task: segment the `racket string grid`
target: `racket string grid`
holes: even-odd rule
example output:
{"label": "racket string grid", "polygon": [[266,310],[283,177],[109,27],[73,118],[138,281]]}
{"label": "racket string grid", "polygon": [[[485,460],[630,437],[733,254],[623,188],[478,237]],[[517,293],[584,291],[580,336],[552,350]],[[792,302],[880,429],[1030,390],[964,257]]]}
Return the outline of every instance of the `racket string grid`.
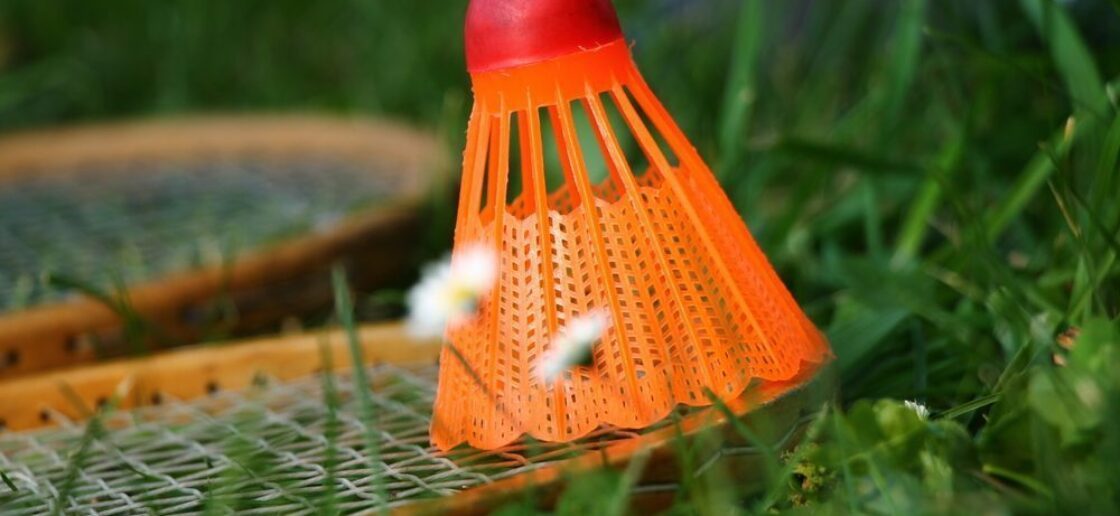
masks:
{"label": "racket string grid", "polygon": [[[399,507],[427,499],[443,497],[534,470],[551,463],[598,450],[639,434],[605,428],[582,440],[567,444],[520,443],[495,451],[456,450],[446,455],[429,446],[428,427],[435,390],[436,366],[413,370],[389,364],[370,367],[375,418],[372,430],[378,439],[378,461],[366,446],[367,426],[362,420],[350,375],[331,375],[338,402],[332,419],[322,374],[287,383],[266,380],[247,392],[217,392],[206,398],[189,402],[164,398],[159,405],[127,411],[109,412],[98,419],[102,432],[91,432],[89,425],[59,419],[60,427],[33,432],[0,434],[0,468],[13,486],[0,482],[0,513],[15,515],[43,514],[59,507],[64,514],[182,514],[213,510],[251,514],[314,514],[327,502],[343,512],[358,511],[382,506]],[[62,417],[57,413],[44,412],[44,417]]]}
{"label": "racket string grid", "polygon": [[24,178],[6,182],[0,190],[0,313],[64,298],[66,293],[42,283],[44,272],[61,274],[111,289],[117,279],[127,284],[154,279],[163,274],[234,259],[239,250],[248,250],[303,231],[326,231],[346,215],[403,188],[396,174],[371,174],[368,163],[350,162],[327,155],[306,155],[280,162],[252,157],[197,159],[181,163],[137,161],[53,171],[44,175],[28,172]]}

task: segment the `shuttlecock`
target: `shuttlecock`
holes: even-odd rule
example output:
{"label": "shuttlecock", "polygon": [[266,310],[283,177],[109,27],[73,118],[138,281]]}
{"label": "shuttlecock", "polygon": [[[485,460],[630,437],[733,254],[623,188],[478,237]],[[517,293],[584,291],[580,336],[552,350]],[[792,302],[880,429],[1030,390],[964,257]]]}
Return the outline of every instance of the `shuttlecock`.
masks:
{"label": "shuttlecock", "polygon": [[[477,313],[447,331],[450,346],[442,358],[430,440],[444,451],[463,443],[486,450],[503,446],[526,434],[545,441],[572,441],[605,425],[639,429],[663,419],[678,405],[710,405],[712,392],[722,400],[735,400],[754,382],[787,382],[831,355],[825,339],[802,312],[748,232],[747,227],[697,152],[640,76],[609,0],[473,0],[467,12],[466,49],[475,98],[467,132],[455,240],[457,249],[480,244],[496,250],[497,274],[493,290],[479,301]],[[595,349],[586,365],[571,367],[591,346]]]}

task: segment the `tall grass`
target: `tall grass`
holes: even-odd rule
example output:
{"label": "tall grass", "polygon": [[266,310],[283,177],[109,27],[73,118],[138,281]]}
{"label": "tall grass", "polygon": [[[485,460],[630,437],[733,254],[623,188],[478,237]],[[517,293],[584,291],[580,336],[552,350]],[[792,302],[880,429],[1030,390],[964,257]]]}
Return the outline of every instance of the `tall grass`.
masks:
{"label": "tall grass", "polygon": [[[717,488],[745,512],[783,511],[908,513],[1120,511],[1120,354],[1120,267],[1120,118],[1116,111],[1120,82],[1120,17],[1115,2],[1030,0],[999,2],[905,0],[894,2],[617,0],[639,63],[653,87],[718,171],[725,188],[795,295],[833,341],[842,395],[817,421],[814,434],[757,487],[725,482]],[[394,116],[439,129],[457,153],[469,97],[458,34],[465,2],[265,1],[9,0],[0,5],[0,129],[189,111],[318,109]],[[702,513],[709,490],[702,485],[681,489],[676,511]],[[600,493],[577,482],[559,507],[575,512]],[[433,210],[433,241],[449,241],[451,210]],[[926,420],[895,400],[920,400],[934,413]],[[606,473],[614,486],[628,486],[627,477]]]}

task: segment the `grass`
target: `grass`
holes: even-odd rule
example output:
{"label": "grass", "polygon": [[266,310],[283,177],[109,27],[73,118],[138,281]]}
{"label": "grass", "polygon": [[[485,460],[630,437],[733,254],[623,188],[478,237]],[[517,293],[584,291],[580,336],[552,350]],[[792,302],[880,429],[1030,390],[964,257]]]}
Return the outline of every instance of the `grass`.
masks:
{"label": "grass", "polygon": [[[807,312],[830,335],[836,354],[841,393],[813,426],[813,434],[757,486],[704,477],[686,481],[673,512],[716,513],[730,505],[743,512],[932,513],[1061,512],[1114,513],[1120,510],[1120,375],[1115,370],[1120,339],[1120,204],[1120,118],[1116,111],[1120,81],[1120,10],[1114,2],[1029,0],[1015,2],[897,1],[700,2],[617,0],[646,78],[717,171],[728,193]],[[408,119],[446,135],[450,154],[458,152],[470,102],[458,34],[464,1],[411,4],[363,1],[103,2],[10,0],[0,6],[0,127],[9,129],[98,119],[219,110],[322,110]],[[626,475],[606,472],[600,478],[618,492],[573,484],[557,508],[562,512],[617,509],[630,481]],[[450,241],[450,201],[432,200],[431,254]],[[920,400],[934,413],[925,420],[896,400]]]}
{"label": "grass", "polygon": [[[332,284],[334,293],[336,312],[339,322],[346,330],[349,349],[353,364],[367,364],[364,358],[354,319],[353,304],[349,290],[345,272],[339,265],[332,270]],[[357,389],[357,396],[359,403],[361,420],[367,423],[364,436],[367,448],[366,452],[374,465],[373,469],[376,473],[380,468],[380,438],[378,434],[378,414],[372,400],[372,395],[368,389]],[[382,500],[388,500],[387,490],[384,485],[384,475],[375,475],[373,480],[378,498]],[[358,385],[368,386],[371,382],[364,367],[353,367],[355,379]]]}

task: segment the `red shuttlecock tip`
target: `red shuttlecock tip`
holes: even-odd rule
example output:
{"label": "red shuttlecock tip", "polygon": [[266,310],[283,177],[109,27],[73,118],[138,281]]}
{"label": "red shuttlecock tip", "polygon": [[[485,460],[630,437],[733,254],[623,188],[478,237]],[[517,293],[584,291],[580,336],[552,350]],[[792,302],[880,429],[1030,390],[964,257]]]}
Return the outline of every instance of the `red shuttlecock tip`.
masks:
{"label": "red shuttlecock tip", "polygon": [[521,66],[608,44],[623,36],[616,12],[610,0],[472,0],[468,8],[465,32],[467,65],[470,72],[475,73]]}

